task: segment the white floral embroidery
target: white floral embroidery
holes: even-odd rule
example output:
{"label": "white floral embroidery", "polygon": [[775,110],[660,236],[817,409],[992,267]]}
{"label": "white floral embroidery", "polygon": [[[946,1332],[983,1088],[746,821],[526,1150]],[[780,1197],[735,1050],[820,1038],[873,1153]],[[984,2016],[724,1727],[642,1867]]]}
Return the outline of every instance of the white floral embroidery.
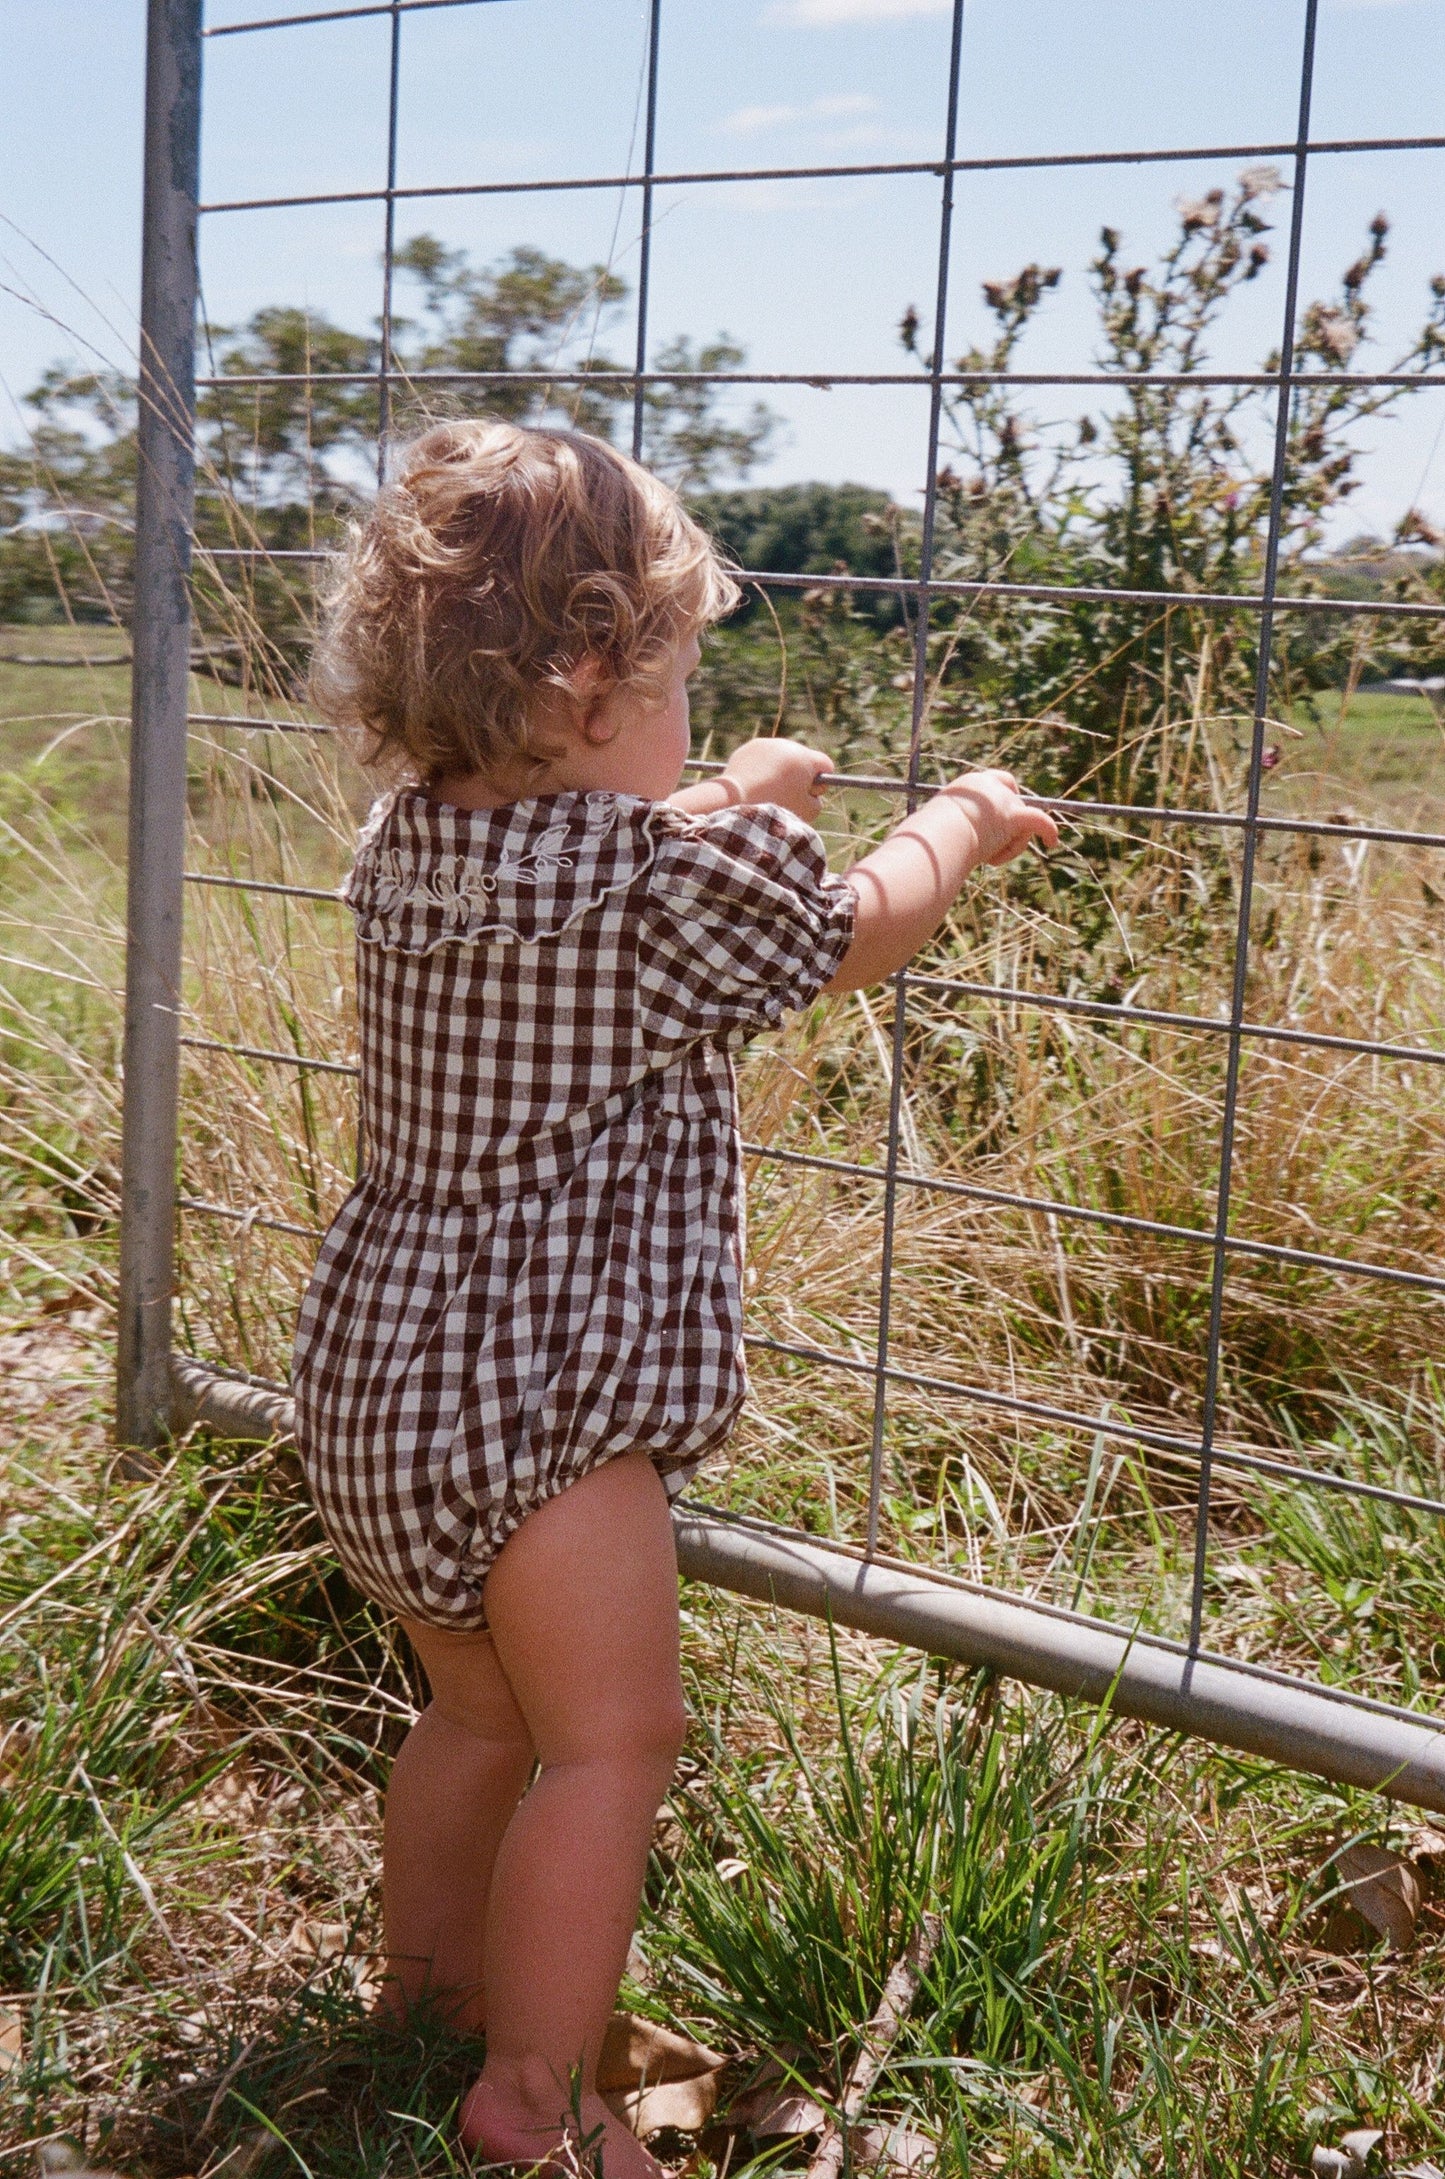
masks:
{"label": "white floral embroidery", "polygon": [[[450,940],[476,938],[486,931],[521,938],[525,932],[506,917],[498,897],[508,887],[542,887],[558,873],[577,871],[616,829],[623,813],[616,796],[592,792],[536,837],[525,853],[480,855],[377,842],[400,796],[388,796],[375,806],[362,833],[360,853],[344,892],[359,912],[358,934],[364,941],[426,950]],[[642,864],[606,877],[589,897],[570,898],[565,885],[556,899],[559,921],[533,932],[560,931],[611,891],[631,882],[652,859],[651,820]],[[454,839],[464,828],[449,820],[442,835]],[[429,936],[427,910],[440,911],[441,930],[431,920]],[[585,890],[586,874],[575,882]]]}

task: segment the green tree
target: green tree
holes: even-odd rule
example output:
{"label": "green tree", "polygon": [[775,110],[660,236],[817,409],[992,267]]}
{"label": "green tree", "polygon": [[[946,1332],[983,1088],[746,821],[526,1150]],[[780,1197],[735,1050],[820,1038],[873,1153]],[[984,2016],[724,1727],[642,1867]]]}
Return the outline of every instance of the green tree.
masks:
{"label": "green tree", "polygon": [[78,618],[98,621],[128,614],[136,464],[134,386],[120,374],[99,370],[76,372],[53,365],[24,399],[35,420],[25,452],[0,451],[0,613],[11,619],[44,618],[63,595]]}
{"label": "green tree", "polygon": [[[202,549],[197,601],[203,630],[213,643],[265,677],[293,678],[309,640],[309,574],[268,556],[330,543],[374,490],[381,332],[356,333],[300,306],[275,304],[236,327],[204,326],[197,417],[199,463],[195,535]],[[522,245],[485,267],[423,233],[404,243],[396,258],[397,307],[389,353],[393,428],[407,433],[440,416],[477,413],[570,424],[616,440],[631,439],[632,386],[598,340],[629,299],[626,282],[603,266],[575,266]],[[134,385],[117,373],[78,372],[57,364],[27,398],[36,419],[29,451],[0,455],[0,609],[14,618],[54,611],[60,599],[90,618],[129,618],[137,408]],[[703,489],[749,473],[771,441],[776,421],[760,403],[736,414],[716,386],[685,382],[649,386],[644,399],[648,459],[682,488]],[[698,349],[680,339],[659,350],[660,367],[683,373],[736,369],[745,353],[722,335]],[[238,578],[234,560],[207,568],[204,548],[255,549]],[[530,373],[525,380],[449,382],[447,373]]]}
{"label": "green tree", "polygon": [[808,482],[776,487],[690,492],[689,505],[738,565],[776,573],[848,573],[890,577],[900,572],[899,543],[900,511],[886,492],[855,484],[832,485]]}
{"label": "green tree", "polygon": [[[393,358],[401,374],[403,411],[415,423],[440,414],[473,413],[480,407],[519,422],[564,422],[612,438],[624,394],[606,383],[574,385],[546,374],[581,370],[593,377],[620,367],[595,345],[602,325],[613,320],[629,295],[626,282],[603,266],[576,267],[528,246],[517,247],[491,267],[474,266],[464,251],[450,249],[425,232],[411,239],[396,253],[397,272],[412,278],[420,292],[420,315],[412,320],[398,315],[393,326]],[[453,372],[537,373],[533,384],[500,382],[483,388],[420,384],[412,374]]]}

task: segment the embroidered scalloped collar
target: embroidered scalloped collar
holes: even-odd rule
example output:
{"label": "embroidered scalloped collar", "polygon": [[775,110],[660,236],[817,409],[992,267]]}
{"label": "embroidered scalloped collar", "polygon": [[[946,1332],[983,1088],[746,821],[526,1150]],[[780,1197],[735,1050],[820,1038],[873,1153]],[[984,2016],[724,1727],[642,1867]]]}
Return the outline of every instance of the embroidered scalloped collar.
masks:
{"label": "embroidered scalloped collar", "polygon": [[359,839],[357,859],[342,891],[356,915],[359,939],[388,949],[419,953],[485,936],[528,942],[559,934],[611,893],[630,885],[651,864],[662,804],[606,792],[571,790],[477,812],[437,801],[420,788],[402,788],[375,804]]}

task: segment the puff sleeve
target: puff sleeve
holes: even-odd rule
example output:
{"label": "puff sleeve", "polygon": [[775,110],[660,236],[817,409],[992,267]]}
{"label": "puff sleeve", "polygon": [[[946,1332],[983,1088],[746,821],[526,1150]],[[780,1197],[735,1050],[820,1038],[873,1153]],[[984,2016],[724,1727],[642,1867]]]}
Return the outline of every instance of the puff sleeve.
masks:
{"label": "puff sleeve", "polygon": [[645,1041],[658,1062],[705,1036],[738,1045],[812,999],[831,979],[851,944],[857,898],[844,880],[830,875],[819,835],[803,821],[774,805],[741,806],[699,819],[678,818],[656,845],[639,932],[639,1000]]}

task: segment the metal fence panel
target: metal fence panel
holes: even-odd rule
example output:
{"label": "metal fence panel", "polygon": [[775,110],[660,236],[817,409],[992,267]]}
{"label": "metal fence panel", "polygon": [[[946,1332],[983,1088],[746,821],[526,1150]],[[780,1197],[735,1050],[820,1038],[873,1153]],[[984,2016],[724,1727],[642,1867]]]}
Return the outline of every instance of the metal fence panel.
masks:
{"label": "metal fence panel", "polygon": [[[664,25],[663,0],[649,0],[641,171],[563,179],[399,187],[397,154],[403,15],[488,0],[394,0],[201,26],[200,0],[150,0],[128,988],[119,1424],[123,1443],[149,1446],[188,1412],[230,1429],[288,1429],[284,1389],[182,1356],[169,1363],[174,1247],[177,1064],[182,1047],[293,1070],[298,1081],[356,1072],[347,1059],[182,1032],[179,918],[183,884],[295,902],[335,902],[324,886],[183,868],[197,215],[376,202],[384,219],[377,369],[201,377],[203,390],[374,383],[378,400],[377,477],[384,480],[400,370],[394,344],[397,203],[418,198],[603,190],[635,192],[641,222],[632,366],[609,377],[630,400],[632,452],[645,454],[646,389],[656,385],[918,386],[918,374],[669,370],[651,366],[649,334],[655,190],[735,181],[934,175],[939,182],[933,336],[926,362],[927,458],[916,576],[745,574],[762,591],[893,595],[912,609],[912,712],[906,765],[898,775],[839,771],[838,786],[914,806],[923,794],[930,623],[937,601],[986,598],[1251,614],[1258,623],[1255,681],[1244,810],[1069,799],[1055,806],[1100,823],[1198,833],[1238,847],[1228,1005],[1223,1017],[905,970],[893,981],[886,1138],[877,1164],[755,1142],[754,1158],[876,1190],[882,1236],[871,1354],[754,1332],[754,1349],[867,1384],[870,1404],[866,1531],[857,1549],[696,1508],[678,1515],[684,1569],[705,1579],[1002,1670],[1342,1779],[1445,1808],[1445,1737],[1433,1719],[1218,1657],[1204,1643],[1212,1503],[1221,1470],[1440,1518],[1445,1492],[1403,1489],[1220,1435],[1225,1291],[1232,1262],[1274,1263],[1431,1295],[1445,1291],[1445,1274],[1242,1234],[1230,1226],[1243,1070],[1251,1049],[1312,1050],[1434,1070],[1445,1048],[1253,1020],[1248,999],[1260,846],[1278,837],[1440,850],[1445,833],[1266,812],[1262,806],[1275,627],[1282,614],[1445,619],[1438,605],[1280,592],[1307,176],[1311,160],[1350,152],[1445,148],[1445,138],[1310,138],[1318,0],[1302,0],[1297,128],[1286,142],[960,159],[957,124],[967,56],[964,0],[952,0],[944,138],[933,160],[657,172],[657,119]],[[945,352],[956,177],[963,173],[1272,156],[1290,161],[1290,220],[1276,371],[1004,373],[948,367]],[[948,390],[977,385],[1258,387],[1275,391],[1267,521],[1259,591],[1115,589],[935,574],[941,420]],[[1225,1047],[1213,1214],[1208,1224],[1131,1213],[920,1171],[906,1149],[905,1079],[911,1004],[940,995],[1105,1027],[1151,1027]],[[1186,1247],[1209,1256],[1209,1306],[1200,1426],[1177,1429],[982,1383],[896,1357],[899,1207],[922,1194]],[[925,1393],[941,1415],[971,1408],[1103,1444],[1147,1449],[1194,1478],[1187,1641],[1182,1644],[890,1558],[882,1547],[885,1450],[893,1395]],[[197,202],[201,41],[365,16],[389,19],[386,178],[376,188]],[[305,1239],[320,1230],[267,1206],[181,1194],[185,1212]],[[408,386],[487,389],[585,374],[504,370],[411,372]],[[325,732],[306,718],[194,712],[189,723],[231,734]],[[215,563],[323,562],[320,546],[277,551],[241,542],[212,550]],[[1338,385],[1445,384],[1438,375],[1339,372]]]}

